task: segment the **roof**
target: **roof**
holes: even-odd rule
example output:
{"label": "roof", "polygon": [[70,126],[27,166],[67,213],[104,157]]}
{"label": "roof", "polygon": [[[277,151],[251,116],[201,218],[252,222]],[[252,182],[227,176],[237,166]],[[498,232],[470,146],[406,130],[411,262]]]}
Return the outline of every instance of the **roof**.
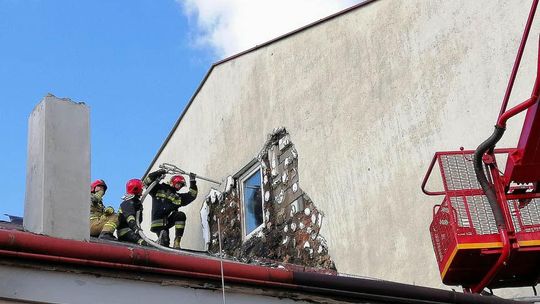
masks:
{"label": "roof", "polygon": [[159,156],[173,135],[182,119],[187,112],[191,105],[215,67],[252,52],[265,47],[278,41],[283,40],[297,34],[316,26],[329,21],[337,17],[344,15],[378,0],[364,0],[357,4],[321,19],[302,27],[258,45],[254,47],[241,52],[216,62],[211,66],[181,114],[175,123],[173,127],[148,167],[143,177],[147,175],[157,160]]}
{"label": "roof", "polygon": [[269,290],[275,290],[275,297],[282,297],[299,293],[319,298],[356,302],[385,303],[403,302],[412,303],[493,303],[514,303],[516,302],[491,296],[487,297],[474,294],[465,294],[457,292],[370,279],[348,277],[244,264],[231,261],[222,261],[218,259],[187,252],[170,253],[146,247],[134,246],[126,246],[122,243],[108,242],[91,242],[63,239],[40,235],[13,229],[4,223],[0,227],[0,264],[7,263],[13,265],[34,262],[38,265],[47,265],[52,264],[73,269],[86,268],[108,271],[120,271],[138,274],[162,275],[185,280],[214,282],[219,285],[223,276],[225,284]]}

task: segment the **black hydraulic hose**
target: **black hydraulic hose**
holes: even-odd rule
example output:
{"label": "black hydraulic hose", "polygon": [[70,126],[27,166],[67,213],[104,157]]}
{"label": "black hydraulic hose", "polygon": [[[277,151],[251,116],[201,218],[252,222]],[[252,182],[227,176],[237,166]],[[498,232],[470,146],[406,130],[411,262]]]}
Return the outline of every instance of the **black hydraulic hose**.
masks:
{"label": "black hydraulic hose", "polygon": [[483,156],[488,150],[492,152],[496,144],[502,137],[505,131],[505,128],[496,125],[493,133],[491,136],[478,146],[474,153],[473,160],[474,168],[477,179],[485,194],[488,200],[495,218],[496,223],[498,227],[506,227],[503,215],[500,207],[497,202],[497,197],[495,192],[492,186],[487,179],[483,164]]}

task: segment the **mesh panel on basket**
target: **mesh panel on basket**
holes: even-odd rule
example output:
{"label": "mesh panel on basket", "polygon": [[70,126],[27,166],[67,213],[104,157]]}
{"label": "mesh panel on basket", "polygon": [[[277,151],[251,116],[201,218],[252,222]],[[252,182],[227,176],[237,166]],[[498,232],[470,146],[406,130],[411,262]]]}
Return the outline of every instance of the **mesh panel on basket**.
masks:
{"label": "mesh panel on basket", "polygon": [[438,262],[441,262],[444,258],[450,246],[454,243],[453,230],[449,220],[450,218],[449,213],[449,209],[444,202],[443,204],[438,210],[436,214],[430,227],[433,245]]}
{"label": "mesh panel on basket", "polygon": [[454,211],[454,215],[457,221],[458,227],[466,228],[470,228],[471,224],[468,216],[467,215],[466,205],[464,201],[463,197],[450,197],[451,205],[452,206]]}
{"label": "mesh panel on basket", "polygon": [[450,191],[455,190],[462,190],[479,189],[481,188],[476,178],[474,167],[472,160],[472,154],[451,154],[449,155],[440,155],[440,159],[442,166],[444,181],[448,190]]}
{"label": "mesh panel on basket", "polygon": [[457,226],[461,228],[457,233],[461,235],[470,235],[474,234],[481,235],[499,233],[495,221],[494,216],[486,196],[477,194],[481,187],[477,180],[472,159],[473,153],[459,154],[448,154],[440,155],[440,163],[442,168],[443,180],[446,187]]}
{"label": "mesh panel on basket", "polygon": [[520,232],[522,231],[529,232],[533,232],[540,231],[540,198],[532,199],[530,203],[526,204],[523,208],[519,208],[519,202],[516,200],[508,200],[508,206],[512,217],[512,221],[516,232]]}
{"label": "mesh panel on basket", "polygon": [[481,235],[488,234],[494,234],[498,233],[497,227],[493,212],[486,196],[484,195],[477,195],[473,196],[468,196],[466,197],[470,211],[473,224],[477,234]]}
{"label": "mesh panel on basket", "polygon": [[[479,235],[492,234],[498,233],[498,231],[494,216],[486,196],[482,195],[476,195],[472,196],[462,196],[450,197],[451,205],[452,205],[458,226],[462,228],[474,228],[475,233]],[[470,214],[470,219],[467,213],[467,208]],[[471,234],[471,232],[467,233],[461,233],[464,234]]]}

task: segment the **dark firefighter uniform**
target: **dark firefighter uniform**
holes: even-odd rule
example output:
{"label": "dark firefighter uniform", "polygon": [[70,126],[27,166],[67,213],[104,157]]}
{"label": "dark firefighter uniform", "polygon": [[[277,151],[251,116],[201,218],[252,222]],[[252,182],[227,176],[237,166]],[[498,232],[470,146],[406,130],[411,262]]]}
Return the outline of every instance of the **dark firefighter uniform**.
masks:
{"label": "dark firefighter uniform", "polygon": [[139,233],[139,229],[136,222],[136,215],[139,210],[140,212],[140,220],[142,223],[142,203],[140,200],[140,196],[136,195],[127,195],[122,202],[118,211],[118,216],[119,222],[117,234],[120,241],[125,241],[135,243],[141,245],[147,245],[147,243],[140,237]]}
{"label": "dark firefighter uniform", "polygon": [[[175,236],[173,248],[180,248],[180,242],[183,235],[186,221],[186,216],[184,212],[178,211],[178,208],[186,206],[195,200],[197,196],[197,187],[194,173],[190,175],[190,185],[188,193],[179,193],[177,189],[173,187],[175,179],[180,179],[185,184],[184,178],[178,175],[171,178],[171,184],[163,183],[156,184],[149,193],[152,198],[151,227],[151,231],[157,234],[159,243],[164,246],[169,246],[169,239],[168,232],[170,228],[175,227]],[[144,182],[147,187],[159,177],[167,172],[163,170],[159,170],[148,175]]]}

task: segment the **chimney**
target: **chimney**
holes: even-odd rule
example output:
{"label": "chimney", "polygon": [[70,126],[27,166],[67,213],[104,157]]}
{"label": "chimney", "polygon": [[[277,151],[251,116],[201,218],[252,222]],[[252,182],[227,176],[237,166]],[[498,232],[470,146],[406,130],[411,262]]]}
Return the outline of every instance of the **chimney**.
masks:
{"label": "chimney", "polygon": [[24,229],[31,232],[61,238],[81,240],[88,240],[89,236],[90,166],[89,109],[84,103],[77,103],[65,98],[58,98],[49,93],[34,109],[29,117],[26,191],[24,215]]}

